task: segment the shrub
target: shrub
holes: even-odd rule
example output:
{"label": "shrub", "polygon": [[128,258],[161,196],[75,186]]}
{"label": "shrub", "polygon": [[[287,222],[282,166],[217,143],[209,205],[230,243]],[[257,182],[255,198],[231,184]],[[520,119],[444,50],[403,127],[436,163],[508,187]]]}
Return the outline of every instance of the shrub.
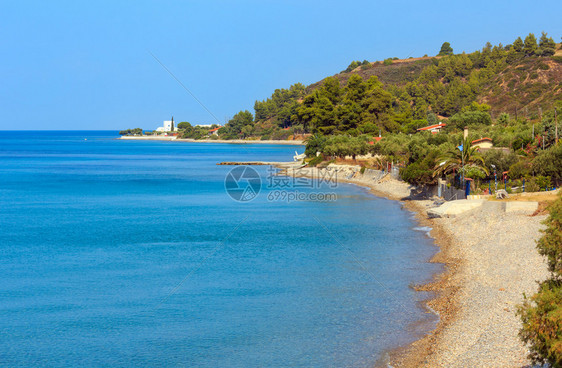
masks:
{"label": "shrub", "polygon": [[557,186],[562,180],[562,144],[559,144],[548,149],[540,151],[533,161],[532,165],[535,173],[546,177],[546,176],[550,177],[554,182]]}
{"label": "shrub", "polygon": [[531,163],[525,160],[522,160],[514,164],[509,167],[509,174],[511,178],[516,179],[517,179],[529,176],[531,173]]}
{"label": "shrub", "polygon": [[383,63],[385,66],[390,65],[394,64],[393,63],[393,60],[390,58],[386,58],[388,59],[385,59]]}
{"label": "shrub", "polygon": [[324,159],[322,155],[320,155],[315,157],[308,162],[308,166],[314,167],[315,166],[321,163]]}
{"label": "shrub", "polygon": [[551,273],[551,277],[540,284],[538,293],[529,298],[525,297],[523,304],[518,307],[517,313],[521,318],[523,325],[519,333],[522,340],[530,346],[530,359],[536,364],[543,364],[547,363],[554,367],[562,367],[562,230],[562,198],[558,198],[549,208],[550,214],[545,223],[547,227],[537,245],[539,253],[547,258],[548,269]]}
{"label": "shrub", "polygon": [[537,185],[538,185],[541,190],[547,188],[551,186],[551,177],[537,176],[534,178]]}
{"label": "shrub", "polygon": [[529,178],[527,179],[526,180],[525,191],[528,192],[536,192],[540,191],[540,187],[539,186],[533,178]]}
{"label": "shrub", "polygon": [[558,367],[562,366],[562,341],[560,325],[561,325],[560,317],[562,314],[562,286],[560,280],[552,279],[541,283],[539,292],[529,299],[525,298],[523,305],[519,308],[518,313],[523,321],[523,326],[519,334],[522,340],[530,346],[530,353],[529,358],[535,363],[541,364],[549,363],[554,367]]}
{"label": "shrub", "polygon": [[437,178],[433,174],[437,156],[439,152],[436,150],[434,150],[425,155],[426,156],[417,161],[411,164],[404,168],[400,168],[400,175],[403,180],[411,184],[416,185],[421,185],[434,184],[437,182]]}
{"label": "shrub", "polygon": [[290,130],[275,130],[271,135],[271,139],[274,140],[287,140],[292,133],[292,131]]}

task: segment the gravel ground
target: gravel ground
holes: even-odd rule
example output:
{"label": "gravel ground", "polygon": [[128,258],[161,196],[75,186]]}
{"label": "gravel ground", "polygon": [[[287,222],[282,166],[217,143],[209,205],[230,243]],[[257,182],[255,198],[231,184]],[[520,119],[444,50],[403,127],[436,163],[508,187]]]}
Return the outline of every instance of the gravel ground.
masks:
{"label": "gravel ground", "polygon": [[536,249],[536,241],[540,236],[541,223],[546,216],[531,216],[504,212],[500,210],[498,202],[485,202],[483,207],[469,212],[457,218],[437,219],[442,228],[450,234],[453,241],[450,248],[450,255],[463,260],[462,265],[452,277],[451,282],[459,286],[458,301],[459,309],[456,316],[443,330],[436,353],[429,357],[426,367],[523,367],[529,364],[527,357],[528,351],[517,336],[521,324],[519,318],[515,314],[516,306],[522,302],[524,293],[530,295],[537,291],[537,281],[546,279],[548,275],[546,264]]}

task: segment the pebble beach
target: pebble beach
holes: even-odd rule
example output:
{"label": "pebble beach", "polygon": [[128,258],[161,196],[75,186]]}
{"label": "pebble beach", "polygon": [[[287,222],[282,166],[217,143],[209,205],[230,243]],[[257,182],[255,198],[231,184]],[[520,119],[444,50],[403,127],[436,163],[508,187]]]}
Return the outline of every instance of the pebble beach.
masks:
{"label": "pebble beach", "polygon": [[[436,297],[428,302],[428,309],[438,314],[440,319],[436,329],[414,343],[391,352],[388,364],[393,367],[529,367],[531,362],[527,359],[528,351],[517,335],[521,324],[516,312],[517,305],[523,302],[523,294],[532,295],[537,289],[537,282],[548,278],[546,263],[536,250],[536,241],[540,238],[546,214],[506,213],[502,208],[502,202],[487,201],[480,207],[451,218],[428,218],[426,211],[435,206],[434,200],[410,200],[409,195],[412,187],[404,182],[388,177],[378,180],[362,175],[352,166],[339,165],[336,169],[342,173],[340,181],[367,186],[376,195],[402,201],[406,208],[416,213],[420,225],[432,227],[431,235],[441,250],[431,261],[445,264],[445,272],[434,277],[434,281],[427,285],[418,285],[417,289],[434,291]],[[313,177],[319,174],[316,168],[300,168],[297,175]],[[294,164],[285,166],[289,175]]]}

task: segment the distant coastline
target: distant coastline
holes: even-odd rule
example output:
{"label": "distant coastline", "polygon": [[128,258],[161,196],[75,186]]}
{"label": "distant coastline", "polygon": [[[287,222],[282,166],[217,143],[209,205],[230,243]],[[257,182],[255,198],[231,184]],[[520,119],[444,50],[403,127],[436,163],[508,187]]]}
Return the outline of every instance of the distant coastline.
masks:
{"label": "distant coastline", "polygon": [[122,136],[117,139],[128,140],[142,140],[165,141],[183,142],[196,143],[216,143],[239,144],[264,144],[287,145],[297,145],[301,146],[305,145],[304,141],[300,140],[251,140],[235,139],[231,140],[213,139],[203,139],[199,140],[191,139],[182,139],[175,136]]}

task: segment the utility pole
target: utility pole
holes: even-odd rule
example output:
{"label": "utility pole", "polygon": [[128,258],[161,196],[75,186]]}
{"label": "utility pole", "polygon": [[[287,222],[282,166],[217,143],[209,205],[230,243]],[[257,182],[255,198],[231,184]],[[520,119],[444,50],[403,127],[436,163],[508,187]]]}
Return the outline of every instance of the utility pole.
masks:
{"label": "utility pole", "polygon": [[556,116],[556,106],[554,109],[554,124],[555,128],[554,129],[556,140],[556,144],[558,144],[558,116]]}

